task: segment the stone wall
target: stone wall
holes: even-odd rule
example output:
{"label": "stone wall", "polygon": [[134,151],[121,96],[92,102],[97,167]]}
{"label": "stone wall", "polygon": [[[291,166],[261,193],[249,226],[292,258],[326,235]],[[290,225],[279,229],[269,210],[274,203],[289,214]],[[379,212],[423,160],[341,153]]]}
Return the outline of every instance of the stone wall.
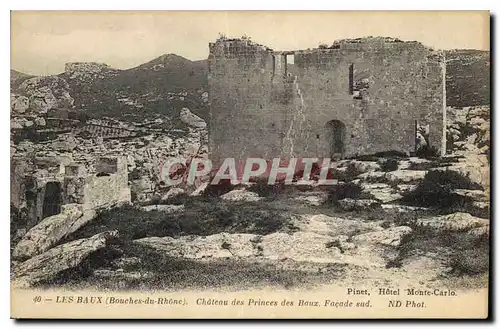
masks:
{"label": "stone wall", "polygon": [[97,174],[88,173],[83,164],[69,164],[62,170],[54,173],[38,168],[25,168],[22,163],[14,163],[11,170],[11,205],[18,210],[26,227],[30,228],[39,223],[46,216],[44,212],[44,205],[47,200],[46,192],[48,183],[57,185],[60,195],[60,199],[51,201],[55,207],[67,204],[81,204],[84,210],[94,210],[111,207],[121,203],[131,202],[130,190],[128,186],[128,176],[127,163],[125,157],[107,157],[98,160],[96,164]]}
{"label": "stone wall", "polygon": [[113,175],[100,177],[92,177],[86,181],[84,192],[84,206],[88,209],[94,209],[111,207],[122,202],[130,202],[131,197],[126,175],[114,174]]}
{"label": "stone wall", "polygon": [[82,188],[78,190],[81,197],[78,203],[82,203],[86,209],[94,209],[110,207],[123,202],[130,202],[130,190],[128,186],[128,177],[127,162],[125,157],[104,157],[99,159],[96,164],[96,168],[97,174],[92,176],[86,176],[84,181],[78,184]]}
{"label": "stone wall", "polygon": [[[432,146],[442,150],[444,137],[444,59],[442,53],[434,51],[417,42],[397,42],[383,38],[370,38],[357,42],[340,42],[329,48],[289,52],[276,52],[266,47],[244,40],[220,40],[210,45],[209,66],[209,80],[211,103],[211,111],[209,133],[211,159],[217,164],[224,157],[244,158],[249,156],[276,157],[330,157],[332,152],[332,133],[329,122],[339,119],[345,127],[342,157],[389,151],[398,151],[408,153],[415,151],[415,124],[430,125],[430,141]],[[294,57],[294,65],[287,65],[285,57],[291,53]]]}

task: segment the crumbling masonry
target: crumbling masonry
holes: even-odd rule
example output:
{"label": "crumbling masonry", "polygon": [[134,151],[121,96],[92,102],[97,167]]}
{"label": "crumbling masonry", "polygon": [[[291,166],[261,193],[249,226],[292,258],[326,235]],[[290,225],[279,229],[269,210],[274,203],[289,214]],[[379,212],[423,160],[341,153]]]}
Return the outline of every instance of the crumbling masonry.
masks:
{"label": "crumbling masonry", "polygon": [[83,211],[96,211],[124,203],[129,203],[131,199],[130,190],[128,186],[128,176],[127,163],[125,157],[101,157],[96,163],[94,172],[88,172],[85,165],[76,163],[48,163],[39,161],[27,166],[23,161],[12,163],[11,180],[11,205],[19,212],[20,218],[28,229],[39,223],[42,219],[59,214],[65,205],[80,205]]}
{"label": "crumbling masonry", "polygon": [[276,51],[245,39],[221,38],[210,44],[209,65],[209,84],[211,105],[209,135],[209,145],[212,161],[219,163],[226,157],[244,158],[256,156],[268,159],[276,157],[317,157],[342,158],[391,151],[403,152],[409,154],[416,151],[417,127],[428,127],[428,143],[444,154],[445,150],[445,63],[443,53],[426,47],[418,42],[405,42],[390,38],[368,38],[339,41],[328,47],[324,46],[317,49],[294,51]]}

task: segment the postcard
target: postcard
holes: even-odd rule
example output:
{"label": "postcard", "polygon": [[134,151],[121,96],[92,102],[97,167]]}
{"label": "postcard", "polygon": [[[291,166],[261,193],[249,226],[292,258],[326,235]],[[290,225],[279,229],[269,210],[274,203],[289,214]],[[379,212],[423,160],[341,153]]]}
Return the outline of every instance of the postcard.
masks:
{"label": "postcard", "polygon": [[11,16],[10,194],[11,318],[226,319],[364,319],[487,318],[490,265],[490,13],[485,11],[12,11]]}

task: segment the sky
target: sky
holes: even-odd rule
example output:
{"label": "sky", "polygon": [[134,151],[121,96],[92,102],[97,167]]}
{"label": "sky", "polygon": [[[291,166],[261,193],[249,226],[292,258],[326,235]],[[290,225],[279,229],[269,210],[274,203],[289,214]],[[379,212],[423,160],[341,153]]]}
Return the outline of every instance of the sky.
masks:
{"label": "sky", "polygon": [[62,72],[66,62],[92,61],[105,63],[115,68],[124,69],[134,67],[164,54],[173,53],[192,60],[206,59],[208,55],[208,44],[216,39],[219,33],[232,37],[249,36],[254,41],[277,50],[297,50],[317,47],[321,43],[329,44],[338,39],[371,36],[387,36],[409,41],[416,40],[436,49],[474,49],[489,50],[489,12],[389,12],[277,11],[232,12],[214,11],[169,12],[163,11],[96,12],[44,11],[13,11],[11,15],[11,68],[26,73],[36,75],[48,75]]}

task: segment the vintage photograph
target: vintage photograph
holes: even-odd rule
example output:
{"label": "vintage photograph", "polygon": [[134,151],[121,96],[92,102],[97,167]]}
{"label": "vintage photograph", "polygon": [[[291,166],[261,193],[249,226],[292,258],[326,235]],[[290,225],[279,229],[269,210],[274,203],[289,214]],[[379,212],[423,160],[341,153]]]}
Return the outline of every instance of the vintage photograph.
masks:
{"label": "vintage photograph", "polygon": [[386,311],[406,317],[487,317],[490,261],[490,12],[312,12],[172,11],[130,12],[12,11],[11,18],[10,123],[10,236],[12,311],[14,317],[44,317],[43,308],[52,309],[50,317],[66,317],[57,307],[72,307],[86,317],[138,317],[136,310],[153,317],[196,317],[219,308],[215,317],[338,317],[383,318]]}

